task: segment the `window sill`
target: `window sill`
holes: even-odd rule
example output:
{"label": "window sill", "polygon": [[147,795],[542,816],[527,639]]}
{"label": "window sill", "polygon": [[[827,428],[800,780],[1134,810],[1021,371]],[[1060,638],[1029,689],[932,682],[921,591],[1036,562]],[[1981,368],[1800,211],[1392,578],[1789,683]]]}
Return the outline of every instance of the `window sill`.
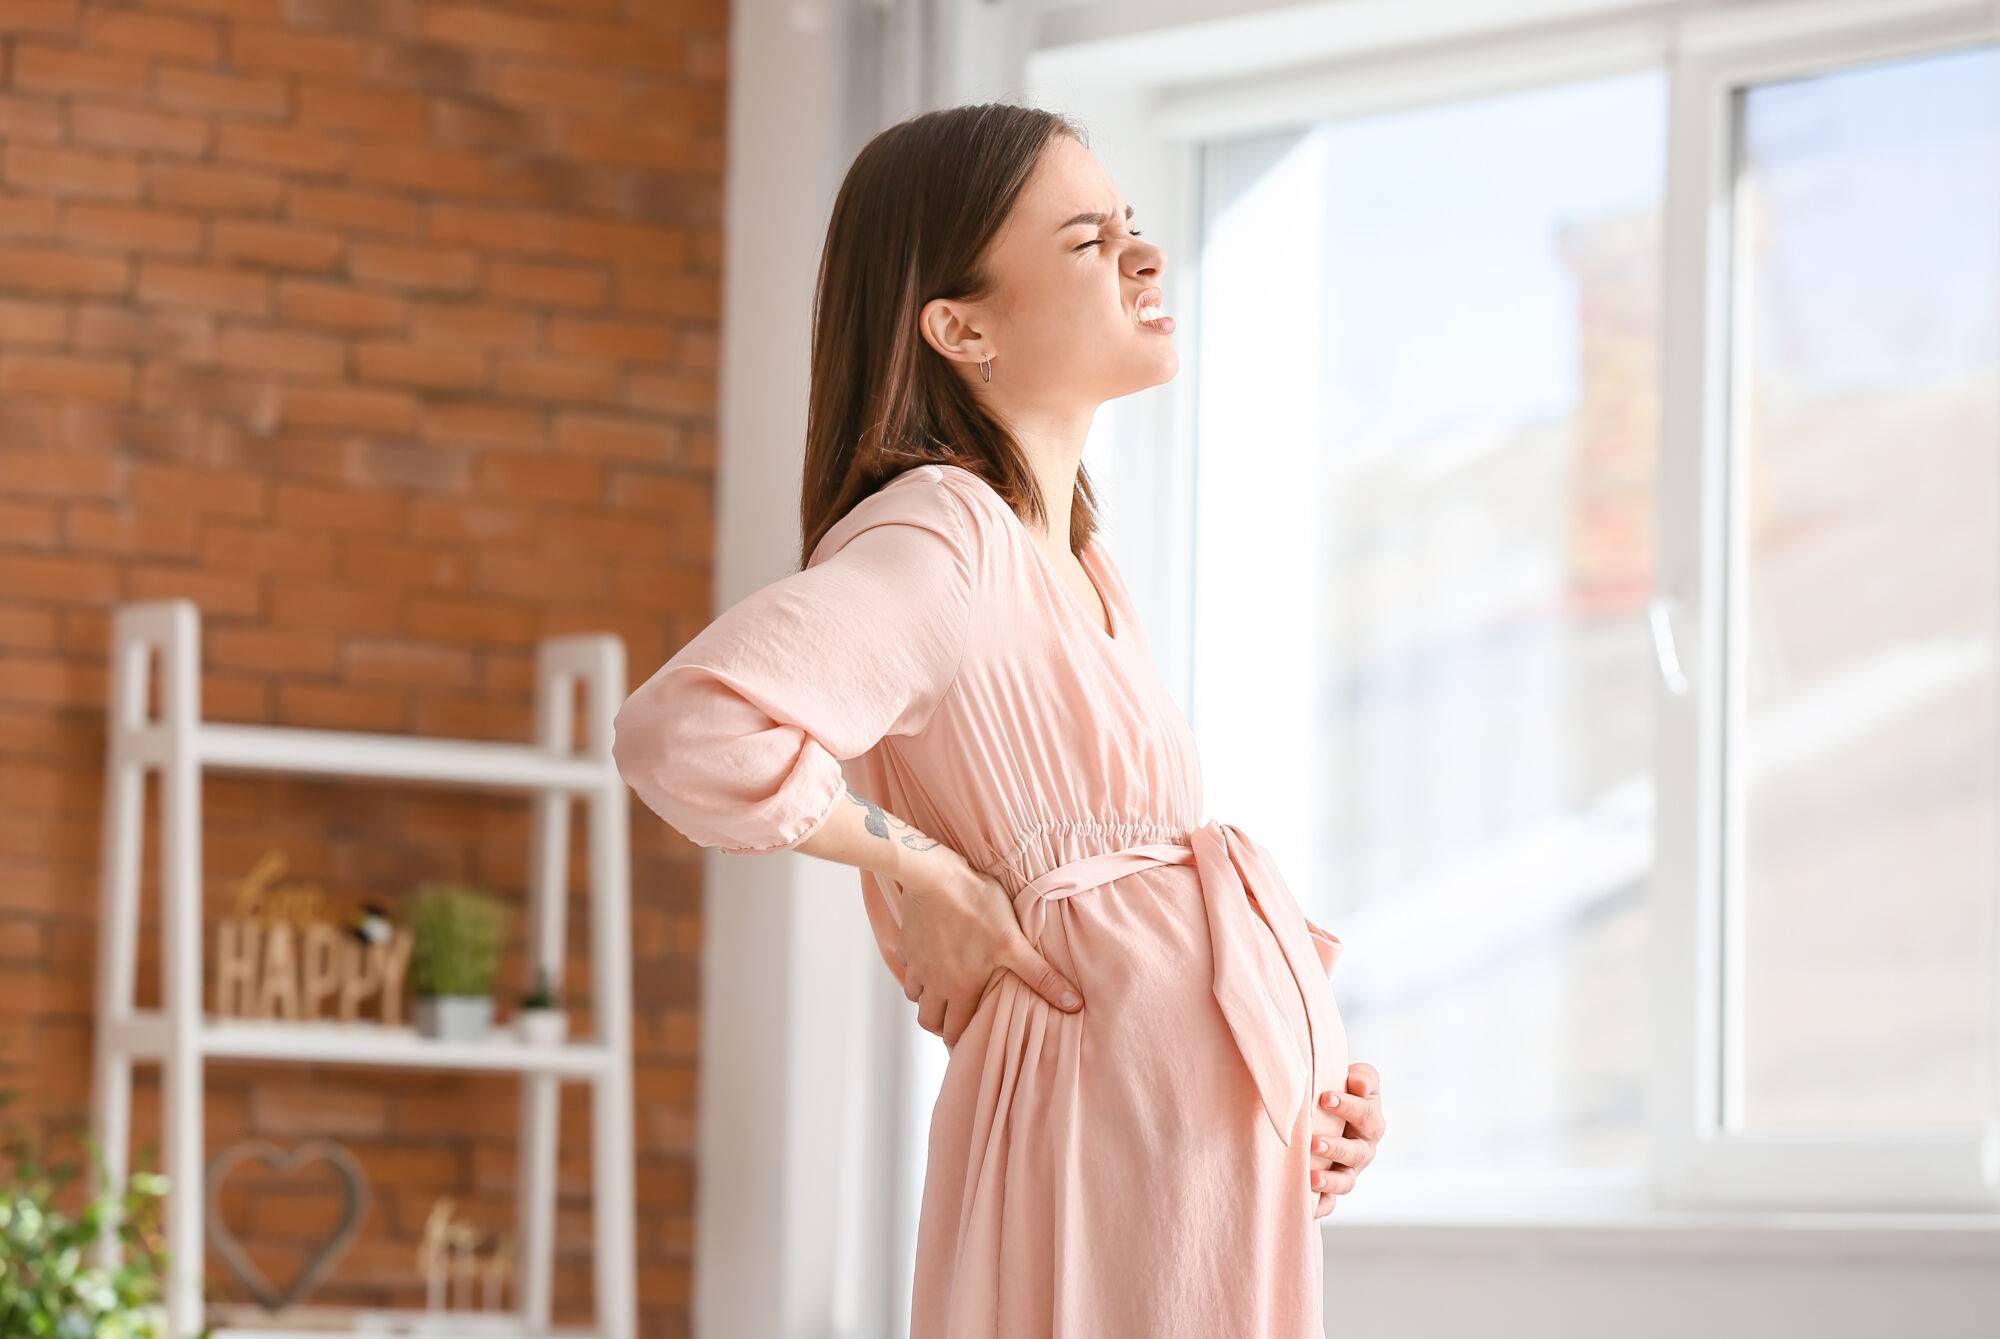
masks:
{"label": "window sill", "polygon": [[1627,1206],[1485,1209],[1473,1204],[1448,1213],[1436,1208],[1366,1209],[1345,1197],[1321,1223],[1331,1249],[1350,1250],[1358,1246],[1467,1254],[1523,1254],[1604,1257],[1714,1258],[1719,1260],[1809,1258],[1816,1262],[1846,1258],[1869,1261],[1921,1258],[1925,1263],[1970,1262],[1989,1268],[2000,1264],[2000,1214],[1883,1212],[1674,1210]]}

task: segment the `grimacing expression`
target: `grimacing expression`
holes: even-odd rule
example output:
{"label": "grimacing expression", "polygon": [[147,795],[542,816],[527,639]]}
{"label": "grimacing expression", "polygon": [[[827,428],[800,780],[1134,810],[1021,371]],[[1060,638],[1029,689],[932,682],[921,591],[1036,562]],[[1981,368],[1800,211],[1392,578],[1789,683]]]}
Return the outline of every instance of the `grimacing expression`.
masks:
{"label": "grimacing expression", "polygon": [[[1045,411],[1092,410],[1100,403],[1169,381],[1179,369],[1171,316],[1163,319],[1166,251],[1146,237],[1135,209],[1120,197],[1093,153],[1066,134],[1049,142],[988,252],[994,291],[984,303],[934,301],[924,307],[924,334],[941,353],[961,361],[981,388],[997,400]],[[979,384],[978,362],[993,358],[993,383]]]}

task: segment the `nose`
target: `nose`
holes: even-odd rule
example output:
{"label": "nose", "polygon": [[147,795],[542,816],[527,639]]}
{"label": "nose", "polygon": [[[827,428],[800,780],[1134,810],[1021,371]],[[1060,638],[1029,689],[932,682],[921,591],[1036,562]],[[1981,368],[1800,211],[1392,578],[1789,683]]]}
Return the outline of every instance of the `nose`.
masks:
{"label": "nose", "polygon": [[1127,253],[1134,258],[1135,264],[1132,272],[1135,277],[1157,282],[1166,265],[1167,254],[1163,247],[1142,238]]}

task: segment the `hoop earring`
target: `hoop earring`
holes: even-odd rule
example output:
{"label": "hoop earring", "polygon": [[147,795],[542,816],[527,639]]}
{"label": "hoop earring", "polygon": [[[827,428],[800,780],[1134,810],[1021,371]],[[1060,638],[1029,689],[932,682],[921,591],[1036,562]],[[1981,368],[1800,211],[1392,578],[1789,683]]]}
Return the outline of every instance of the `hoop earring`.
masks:
{"label": "hoop earring", "polygon": [[982,360],[981,367],[983,381],[990,382],[992,378],[991,359]]}

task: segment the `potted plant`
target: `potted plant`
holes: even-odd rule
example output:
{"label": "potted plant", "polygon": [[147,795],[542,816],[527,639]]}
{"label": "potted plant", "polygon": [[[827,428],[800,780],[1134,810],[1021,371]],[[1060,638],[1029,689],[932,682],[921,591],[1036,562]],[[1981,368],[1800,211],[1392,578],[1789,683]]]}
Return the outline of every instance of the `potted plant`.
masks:
{"label": "potted plant", "polygon": [[523,1041],[532,1044],[558,1044],[566,1037],[566,1014],[561,1004],[560,992],[546,967],[537,970],[535,986],[521,996],[516,1025],[518,1034]]}
{"label": "potted plant", "polygon": [[427,1037],[455,1040],[482,1039],[492,1026],[492,990],[500,958],[504,928],[503,909],[493,898],[465,885],[432,882],[419,885],[411,915],[412,941],[409,978],[415,998],[414,1016],[419,1033]]}
{"label": "potted plant", "polygon": [[[162,1242],[162,1209],[168,1180],[156,1171],[133,1169],[123,1187],[114,1186],[96,1140],[87,1132],[81,1135],[96,1171],[96,1184],[74,1215],[62,1201],[72,1198],[63,1188],[83,1173],[74,1159],[46,1165],[31,1136],[14,1127],[6,1138],[5,1174],[0,1176],[0,1335],[90,1336],[94,1339],[163,1339],[167,1332],[163,1296],[169,1255]],[[97,1263],[93,1247],[105,1239],[116,1239],[124,1258],[115,1268]],[[0,1091],[0,1106],[17,1095]]]}

